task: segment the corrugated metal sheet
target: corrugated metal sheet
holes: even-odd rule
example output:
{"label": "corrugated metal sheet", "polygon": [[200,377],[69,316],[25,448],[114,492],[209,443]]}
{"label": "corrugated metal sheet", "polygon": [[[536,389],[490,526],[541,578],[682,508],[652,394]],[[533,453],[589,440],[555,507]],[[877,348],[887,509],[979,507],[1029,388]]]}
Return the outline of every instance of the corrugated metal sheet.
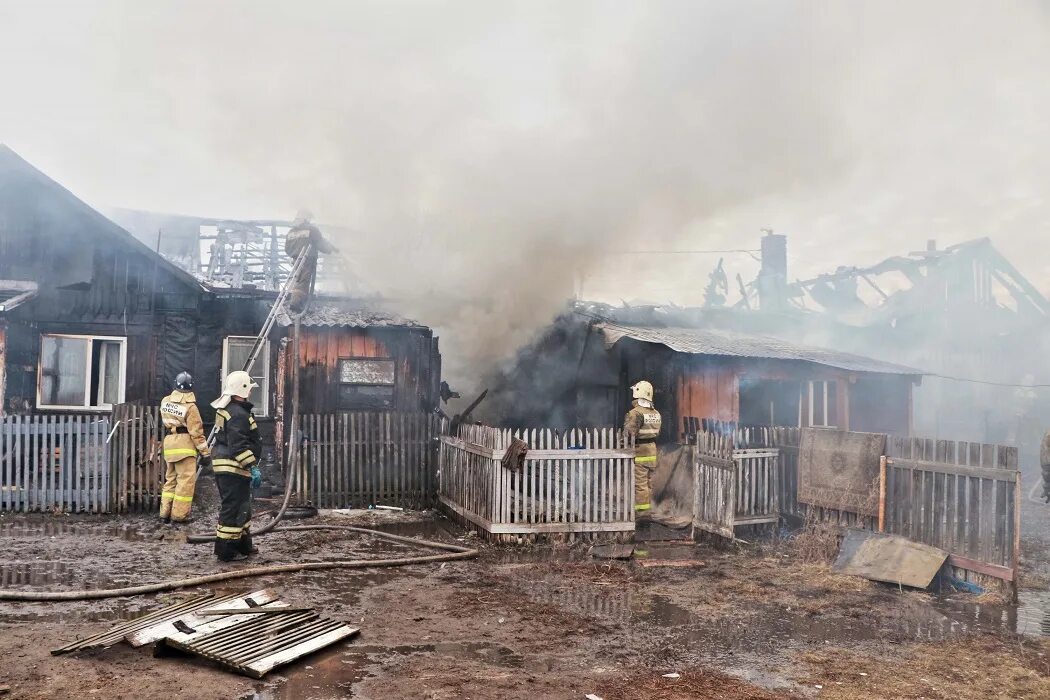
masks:
{"label": "corrugated metal sheet", "polygon": [[866,357],[822,348],[798,345],[772,337],[751,335],[721,329],[641,326],[630,326],[604,321],[597,326],[603,333],[609,347],[625,337],[644,342],[661,344],[677,352],[701,355],[804,361],[850,371],[903,375],[921,375],[926,373],[917,369],[881,361]]}
{"label": "corrugated metal sheet", "polygon": [[[425,327],[415,321],[389,312],[358,308],[347,308],[340,305],[312,303],[302,317],[301,324],[305,327],[341,327],[362,328],[385,327],[418,328]],[[294,320],[286,313],[282,312],[276,321],[283,326],[291,326]]]}
{"label": "corrugated metal sheet", "polygon": [[223,605],[233,605],[237,601],[259,598],[258,603],[268,602],[275,598],[275,594],[267,589],[244,596],[235,595],[217,596],[213,593],[187,599],[121,623],[104,632],[72,642],[62,647],[51,651],[52,656],[101,647],[108,647],[145,630],[169,623],[203,609]]}

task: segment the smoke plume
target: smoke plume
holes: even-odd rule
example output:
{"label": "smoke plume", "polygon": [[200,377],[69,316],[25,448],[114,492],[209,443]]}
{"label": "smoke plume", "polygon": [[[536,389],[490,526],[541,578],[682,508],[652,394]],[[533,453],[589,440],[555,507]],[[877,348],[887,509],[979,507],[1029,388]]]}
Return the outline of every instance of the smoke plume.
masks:
{"label": "smoke plume", "polygon": [[77,192],[99,203],[201,215],[288,218],[300,206],[356,232],[336,241],[358,275],[441,333],[449,378],[469,390],[478,376],[518,346],[580,289],[592,298],[696,302],[717,256],[625,254],[647,250],[754,248],[762,226],[792,234],[792,277],[903,252],[930,237],[947,243],[988,234],[1034,278],[1050,270],[1045,254],[1028,255],[1028,245],[1046,238],[1050,216],[1044,184],[1050,180],[1050,82],[1050,35],[1046,5],[969,3],[603,2],[384,2],[109,2],[76,5],[0,3],[0,78],[8,86],[0,137]]}

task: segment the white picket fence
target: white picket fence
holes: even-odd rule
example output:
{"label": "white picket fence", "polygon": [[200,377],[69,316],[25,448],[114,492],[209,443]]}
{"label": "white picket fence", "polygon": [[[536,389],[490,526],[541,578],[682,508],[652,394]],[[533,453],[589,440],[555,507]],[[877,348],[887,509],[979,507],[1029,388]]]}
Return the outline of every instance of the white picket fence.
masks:
{"label": "white picket fence", "polygon": [[[633,494],[633,446],[629,437],[617,429],[577,429],[560,432],[547,429],[513,431],[475,425],[460,427],[458,436],[443,436],[441,440],[439,494],[441,504],[459,519],[476,527],[494,539],[503,537],[534,539],[541,536],[586,534],[596,538],[634,531]],[[523,469],[511,470],[503,467],[501,460],[514,437],[530,445]]]}
{"label": "white picket fence", "polygon": [[0,420],[0,511],[107,512],[111,509],[109,452],[107,442],[110,424],[107,416],[91,415],[37,415],[33,416],[9,416]]}

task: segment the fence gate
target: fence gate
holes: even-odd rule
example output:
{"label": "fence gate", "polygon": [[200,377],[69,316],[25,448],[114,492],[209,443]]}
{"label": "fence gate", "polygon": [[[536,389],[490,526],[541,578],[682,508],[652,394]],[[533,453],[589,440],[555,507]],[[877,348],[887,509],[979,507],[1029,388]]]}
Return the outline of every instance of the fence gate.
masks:
{"label": "fence gate", "polygon": [[301,416],[300,427],[302,438],[299,463],[295,471],[295,489],[301,499],[323,508],[365,507],[374,504],[416,508],[432,506],[436,493],[435,440],[440,430],[438,416],[422,412],[348,412],[335,414],[310,414]]}
{"label": "fence gate", "polygon": [[0,478],[2,482],[0,493],[0,510],[33,511],[109,512],[111,505],[107,437],[110,423],[106,417],[97,415],[36,415],[32,416],[11,416],[0,420]]}
{"label": "fence gate", "polygon": [[159,407],[127,403],[114,406],[112,413],[112,428],[109,437],[110,465],[113,477],[113,508],[119,512],[148,511],[158,507],[164,478],[165,466],[161,453],[162,430],[159,415]]}
{"label": "fence gate", "polygon": [[737,491],[736,466],[733,461],[733,442],[730,436],[708,433],[698,433],[696,439],[696,464],[694,472],[694,509],[693,528],[733,539],[734,534]]}

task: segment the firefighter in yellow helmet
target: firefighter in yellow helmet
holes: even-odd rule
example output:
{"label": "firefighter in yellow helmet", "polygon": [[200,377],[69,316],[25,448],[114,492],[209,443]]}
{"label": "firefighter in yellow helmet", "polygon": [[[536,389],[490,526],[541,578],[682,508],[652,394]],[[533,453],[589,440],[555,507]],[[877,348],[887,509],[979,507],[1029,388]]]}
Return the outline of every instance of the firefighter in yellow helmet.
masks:
{"label": "firefighter in yellow helmet", "polygon": [[252,389],[258,386],[245,371],[234,371],[229,374],[224,383],[222,395],[211,404],[216,410],[216,432],[212,465],[221,501],[215,544],[215,553],[221,561],[228,561],[254,553],[250,531],[251,503],[251,488],[261,485],[261,472],[258,465],[262,450],[261,441],[249,398]]}
{"label": "firefighter in yellow helmet", "polygon": [[200,414],[195,402],[192,376],[186,372],[180,372],[176,378],[174,390],[161,400],[160,413],[165,434],[162,445],[162,455],[166,465],[166,474],[161,496],[160,516],[163,521],[181,523],[189,520],[195,488],[198,456],[205,467],[209,459],[209,450]]}
{"label": "firefighter in yellow helmet", "polygon": [[656,440],[661,430],[661,416],[653,404],[653,388],[650,382],[642,380],[632,386],[632,407],[625,417],[624,428],[627,433],[635,437],[635,455],[634,464],[635,492],[634,505],[636,521],[650,520],[651,494],[650,478],[657,461],[657,451]]}
{"label": "firefighter in yellow helmet", "polygon": [[299,210],[286,237],[285,252],[295,261],[303,251],[307,250],[306,259],[291,281],[288,302],[289,312],[300,315],[305,309],[306,304],[313,289],[319,253],[329,254],[337,250],[324,237],[319,229],[311,222],[312,214],[306,210]]}

